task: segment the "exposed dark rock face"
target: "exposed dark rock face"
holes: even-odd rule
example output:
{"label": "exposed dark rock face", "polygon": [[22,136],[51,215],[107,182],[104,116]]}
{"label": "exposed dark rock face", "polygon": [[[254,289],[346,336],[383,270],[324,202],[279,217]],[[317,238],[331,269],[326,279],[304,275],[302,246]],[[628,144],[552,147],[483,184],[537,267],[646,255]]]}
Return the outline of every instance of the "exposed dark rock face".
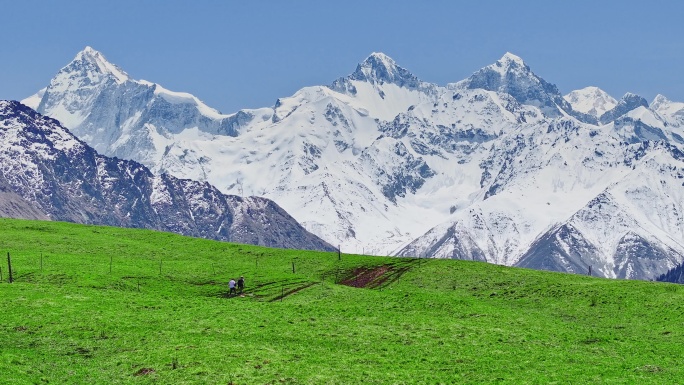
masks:
{"label": "exposed dark rock face", "polygon": [[542,270],[587,274],[591,265],[596,270],[599,259],[594,246],[583,237],[581,233],[572,226],[566,224],[550,231],[538,239],[522,257],[516,266],[521,267]]}
{"label": "exposed dark rock face", "polygon": [[656,278],[656,281],[675,283],[684,284],[684,264],[680,264],[665,273]]}
{"label": "exposed dark rock face", "polygon": [[[360,157],[364,164],[371,169],[381,187],[383,193],[391,202],[396,203],[396,197],[404,197],[408,193],[415,193],[425,182],[425,180],[431,177],[435,174],[421,157],[414,157],[406,148],[402,143],[389,138],[382,138],[374,145],[364,150]],[[383,167],[376,160],[383,148],[389,148],[388,154],[394,161],[387,167]]]}

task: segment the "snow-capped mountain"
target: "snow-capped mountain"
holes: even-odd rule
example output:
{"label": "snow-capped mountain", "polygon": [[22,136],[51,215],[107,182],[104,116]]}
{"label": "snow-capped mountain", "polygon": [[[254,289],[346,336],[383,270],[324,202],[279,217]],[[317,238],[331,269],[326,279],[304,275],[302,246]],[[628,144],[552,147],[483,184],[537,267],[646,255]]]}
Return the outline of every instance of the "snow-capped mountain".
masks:
{"label": "snow-capped mountain", "polygon": [[449,89],[482,89],[512,95],[519,103],[531,105],[539,108],[545,116],[551,117],[572,116],[584,122],[595,123],[596,119],[592,116],[575,110],[562,96],[555,85],[549,83],[531,71],[530,67],[519,57],[511,53],[506,53],[500,60],[479,70],[468,78],[456,83],[448,84]]}
{"label": "snow-capped mountain", "polygon": [[[277,99],[275,106],[214,117],[217,126],[197,124],[198,107],[170,106],[178,114],[155,115],[146,107],[167,99],[150,91],[133,104],[120,87],[162,87],[113,75],[80,93],[80,87],[47,87],[38,108],[76,100],[85,105],[88,98],[105,100],[117,94],[121,103],[93,103],[78,112],[93,124],[86,131],[95,132],[106,122],[108,135],[82,136],[114,152],[125,141],[128,155],[157,171],[210,182],[225,193],[259,195],[275,200],[310,231],[348,252],[471,259],[581,273],[586,264],[605,277],[653,278],[684,259],[684,226],[676,213],[667,223],[657,219],[673,210],[682,213],[679,174],[682,166],[676,152],[684,144],[682,128],[684,106],[659,96],[649,107],[641,97],[629,93],[618,102],[593,88],[571,92],[565,99],[554,85],[537,76],[522,59],[510,53],[462,81],[441,86],[424,82],[382,53],[372,53],[351,74],[325,86],[305,87],[290,97]],[[70,63],[55,79],[66,76],[75,84],[83,83],[81,68],[99,66]],[[653,210],[642,202],[667,202],[666,210]],[[135,117],[136,125],[119,124],[112,116],[121,116],[118,122]],[[150,141],[128,139],[140,133],[156,138]],[[218,129],[224,121],[237,122],[230,131]],[[59,120],[60,108],[48,113]],[[81,122],[74,129],[87,127]]]}
{"label": "snow-capped mountain", "polygon": [[102,156],[61,126],[58,121],[43,116],[18,102],[0,101],[0,207],[6,216],[60,220],[81,223],[155,229],[199,237],[276,247],[304,249],[333,250],[331,246],[305,230],[274,202],[263,198],[224,195],[207,183],[178,179],[167,174],[155,176],[144,166],[136,162]]}
{"label": "snow-capped mountain", "polygon": [[665,124],[671,127],[677,127],[679,128],[684,127],[684,103],[680,102],[672,102],[662,95],[657,95],[649,106],[649,110],[653,111]]}
{"label": "snow-capped mountain", "polygon": [[599,122],[602,124],[606,124],[614,121],[618,118],[640,107],[644,107],[648,108],[648,102],[642,97],[638,95],[630,93],[626,93],[620,100],[612,109],[607,111],[599,117]]}
{"label": "snow-capped mountain", "polygon": [[591,86],[578,90],[573,91],[564,96],[564,98],[572,107],[576,111],[588,114],[598,119],[606,112],[613,109],[617,105],[618,101],[600,88]]}
{"label": "snow-capped mountain", "polygon": [[[152,107],[165,101],[151,91],[163,88],[148,82],[132,80],[119,69],[115,75],[102,76],[100,69],[119,68],[111,64],[102,64],[103,56],[88,47],[68,65],[60,71],[45,92],[38,108],[48,115],[62,121],[81,138],[108,155],[137,160],[148,166],[156,173],[169,173],[180,177],[208,181],[226,193],[265,196],[275,200],[289,212],[296,212],[298,221],[314,233],[349,250],[387,253],[431,227],[434,215],[431,208],[416,207],[411,209],[423,220],[416,221],[405,217],[402,208],[393,203],[395,195],[414,189],[419,181],[403,181],[400,166],[389,162],[373,163],[377,156],[400,159],[415,168],[419,179],[430,175],[429,170],[420,171],[420,159],[393,147],[390,139],[375,141],[383,133],[378,130],[378,122],[395,116],[413,106],[434,101],[443,89],[434,85],[422,82],[385,55],[377,53],[370,55],[351,75],[339,79],[329,86],[306,87],[290,97],[278,99],[273,107],[240,112],[222,117],[217,122],[239,122],[227,136],[219,130],[194,125],[195,110],[186,106],[174,107],[192,118],[172,119],[163,124],[162,118],[182,116],[180,112],[174,115],[154,114]],[[83,121],[71,119],[62,108],[52,108],[76,99],[83,101],[77,112],[86,117]],[[382,184],[375,183],[376,175],[384,175]],[[78,84],[87,83],[92,86],[84,91]],[[184,130],[178,120],[191,123]],[[65,88],[65,78],[76,86]],[[144,95],[128,100],[124,95]],[[112,95],[116,95],[117,101],[111,102]],[[406,190],[404,183],[413,185]],[[150,115],[157,120],[150,123]],[[445,209],[442,219],[449,214]]]}
{"label": "snow-capped mountain", "polygon": [[592,265],[595,274],[607,277],[634,278],[653,278],[671,268],[684,258],[684,197],[683,193],[684,161],[680,148],[663,140],[651,140],[652,133],[637,130],[642,121],[627,119],[600,127],[584,124],[568,118],[526,127],[498,143],[499,148],[481,164],[486,165],[481,192],[485,191],[484,199],[471,203],[466,209],[455,213],[454,218],[434,228],[402,250],[399,255],[421,255],[479,260],[508,265],[583,273]]}
{"label": "snow-capped mountain", "polygon": [[[193,95],[171,91],[151,82],[134,80],[122,69],[106,60],[104,56],[90,47],[86,47],[52,79],[48,87],[22,102],[41,113],[57,119],[79,137],[99,152],[111,156],[137,160],[150,167],[159,162],[159,155],[174,145],[174,135],[191,130],[198,134],[236,136],[244,123],[253,118],[251,111],[243,111],[230,115],[224,115],[206,105]],[[195,159],[200,170],[202,159]]]}

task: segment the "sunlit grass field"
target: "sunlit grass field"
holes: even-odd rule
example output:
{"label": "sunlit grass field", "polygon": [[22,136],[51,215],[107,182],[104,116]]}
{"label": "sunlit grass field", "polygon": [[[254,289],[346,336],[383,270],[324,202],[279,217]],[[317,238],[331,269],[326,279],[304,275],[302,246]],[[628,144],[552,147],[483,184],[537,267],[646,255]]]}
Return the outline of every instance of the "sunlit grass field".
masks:
{"label": "sunlit grass field", "polygon": [[[487,384],[649,384],[680,383],[684,375],[684,333],[683,290],[677,285],[649,282],[610,280],[505,267],[467,261],[394,258],[273,249],[189,238],[160,232],[48,222],[0,219],[0,303],[0,384]],[[245,275],[246,289],[240,296],[227,297],[227,280]],[[15,283],[8,283],[7,252],[11,258]]]}

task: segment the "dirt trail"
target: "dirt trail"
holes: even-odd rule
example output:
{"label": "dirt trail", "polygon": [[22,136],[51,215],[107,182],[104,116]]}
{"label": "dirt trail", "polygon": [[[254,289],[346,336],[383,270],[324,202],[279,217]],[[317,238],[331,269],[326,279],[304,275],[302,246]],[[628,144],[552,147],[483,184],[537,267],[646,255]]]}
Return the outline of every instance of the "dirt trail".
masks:
{"label": "dirt trail", "polygon": [[[222,290],[214,295],[221,298],[231,298],[248,296],[257,299],[262,299],[271,302],[282,300],[282,299],[319,283],[300,279],[295,279],[293,280],[287,279],[283,280],[266,282],[259,283],[247,288],[241,293],[237,295],[229,295],[227,289]],[[271,297],[274,292],[278,294],[274,297]]]}
{"label": "dirt trail", "polygon": [[421,262],[415,259],[407,259],[397,263],[367,267],[359,267],[350,272],[339,284],[359,288],[381,288],[387,286],[400,278],[405,273]]}
{"label": "dirt trail", "polygon": [[269,301],[269,302],[273,302],[282,300],[282,299],[298,292],[305,289],[315,285],[319,283],[317,282],[309,282],[309,283],[299,286],[285,290],[279,295]]}

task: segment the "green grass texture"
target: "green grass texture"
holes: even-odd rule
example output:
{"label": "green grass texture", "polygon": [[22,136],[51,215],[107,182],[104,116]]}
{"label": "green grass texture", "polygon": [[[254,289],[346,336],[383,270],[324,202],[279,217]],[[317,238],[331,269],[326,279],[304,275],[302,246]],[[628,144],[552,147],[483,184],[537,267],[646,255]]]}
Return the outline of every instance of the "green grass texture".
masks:
{"label": "green grass texture", "polygon": [[[38,221],[0,219],[0,384],[670,384],[683,382],[683,292],[678,285],[652,282],[601,279],[584,276],[521,269],[460,260],[426,260],[275,249],[190,238],[161,232]],[[246,290],[240,295],[228,296],[228,279],[245,276]],[[10,284],[6,253],[10,253],[14,282]]]}

